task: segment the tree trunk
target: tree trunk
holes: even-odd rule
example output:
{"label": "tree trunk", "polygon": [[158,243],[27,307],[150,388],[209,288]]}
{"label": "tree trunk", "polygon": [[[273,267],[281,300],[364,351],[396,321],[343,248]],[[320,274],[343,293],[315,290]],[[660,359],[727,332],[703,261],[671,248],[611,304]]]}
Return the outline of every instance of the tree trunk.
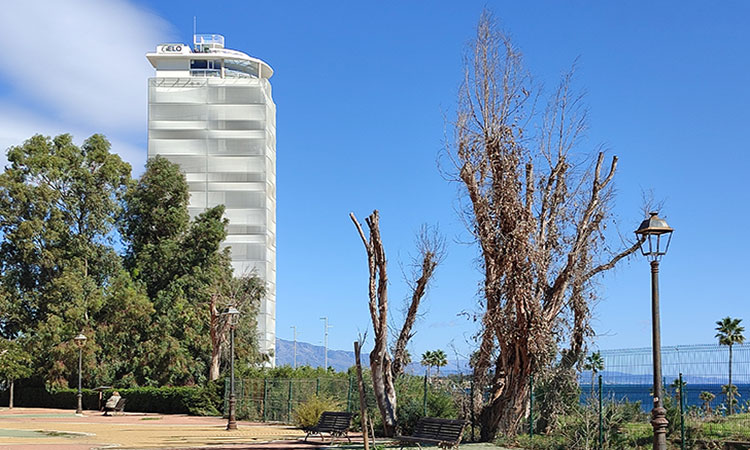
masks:
{"label": "tree trunk", "polygon": [[210,315],[210,336],[212,348],[209,371],[209,380],[213,381],[218,379],[220,375],[220,366],[222,345],[227,327],[226,321],[221,320],[217,305],[218,295],[215,294],[211,296],[209,307]]}
{"label": "tree trunk", "polygon": [[728,414],[731,415],[733,414],[734,394],[732,387],[732,355],[733,357],[732,349],[732,345],[729,345],[729,376],[728,383],[727,392],[729,407]]}
{"label": "tree trunk", "polygon": [[527,407],[529,394],[528,383],[529,376],[521,373],[505,377],[505,382],[502,387],[497,390],[494,399],[482,409],[479,417],[480,427],[480,440],[484,442],[492,442],[498,433],[515,435]]}
{"label": "tree trunk", "polygon": [[390,358],[387,354],[380,358],[376,349],[370,353],[370,364],[373,383],[373,387],[377,404],[383,419],[384,434],[388,437],[394,436],[397,428],[397,418],[396,413],[397,399],[391,371],[391,363]]}
{"label": "tree trunk", "polygon": [[14,405],[14,380],[10,380],[9,400],[9,409],[13,409]]}
{"label": "tree trunk", "polygon": [[393,379],[402,372],[406,355],[406,345],[413,334],[411,330],[417,315],[418,305],[426,290],[428,282],[441,258],[442,250],[442,240],[436,235],[430,238],[425,227],[420,238],[421,264],[421,275],[414,285],[411,304],[394,353],[393,361],[388,351],[388,294],[387,261],[379,229],[379,214],[376,209],[365,221],[370,231],[369,240],[352,212],[350,218],[357,229],[367,253],[369,277],[368,290],[368,305],[374,332],[374,347],[370,354],[370,364],[372,375],[373,388],[377,404],[383,420],[384,434],[388,437],[394,436],[398,430],[397,411],[397,397]]}
{"label": "tree trunk", "polygon": [[209,380],[213,381],[218,379],[220,375],[220,354],[221,356],[220,346],[213,346],[212,349],[210,364]]}
{"label": "tree trunk", "polygon": [[210,317],[210,335],[212,347],[211,360],[210,358],[209,380],[213,381],[218,379],[220,374],[220,363],[221,347],[220,336],[218,328],[219,323],[218,313],[216,303],[216,296],[212,294],[209,305]]}

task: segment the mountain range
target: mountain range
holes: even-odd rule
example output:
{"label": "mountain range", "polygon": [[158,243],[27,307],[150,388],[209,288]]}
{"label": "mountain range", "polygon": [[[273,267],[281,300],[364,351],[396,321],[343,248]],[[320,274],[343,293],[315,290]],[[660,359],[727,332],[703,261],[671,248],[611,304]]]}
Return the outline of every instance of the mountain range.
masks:
{"label": "mountain range", "polygon": [[[312,367],[323,367],[325,358],[325,347],[297,341],[296,361],[298,366],[308,365]],[[328,349],[328,366],[337,371],[345,371],[356,363],[353,351],[334,350]],[[294,365],[294,342],[277,338],[276,343],[276,366]],[[449,364],[440,370],[441,374],[454,374],[460,371],[465,374],[470,373],[466,360],[458,359],[458,366],[455,359],[449,359]],[[407,374],[424,375],[425,367],[417,362],[413,362],[406,367]],[[361,356],[363,366],[369,366],[369,351],[363,351]]]}

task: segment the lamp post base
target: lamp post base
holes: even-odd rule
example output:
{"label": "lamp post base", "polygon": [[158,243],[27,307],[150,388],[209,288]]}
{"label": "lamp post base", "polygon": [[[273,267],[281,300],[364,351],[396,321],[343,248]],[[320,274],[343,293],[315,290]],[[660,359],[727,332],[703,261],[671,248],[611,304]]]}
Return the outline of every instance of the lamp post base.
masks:
{"label": "lamp post base", "polygon": [[654,436],[653,439],[653,450],[667,450],[666,440],[666,436],[668,424],[668,420],[666,418],[666,409],[662,407],[655,407],[652,411],[652,418],[651,422],[653,429]]}
{"label": "lamp post base", "polygon": [[83,411],[82,410],[82,394],[80,391],[77,395],[77,407],[76,414],[77,414],[81,415]]}
{"label": "lamp post base", "polygon": [[229,415],[228,419],[227,430],[236,430],[237,428],[235,409],[236,405],[236,399],[234,395],[231,395],[229,401]]}

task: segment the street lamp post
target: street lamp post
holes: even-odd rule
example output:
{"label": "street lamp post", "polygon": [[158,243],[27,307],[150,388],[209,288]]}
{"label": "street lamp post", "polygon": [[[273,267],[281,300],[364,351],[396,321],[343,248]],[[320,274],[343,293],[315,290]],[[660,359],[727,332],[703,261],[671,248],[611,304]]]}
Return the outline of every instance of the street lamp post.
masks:
{"label": "street lamp post", "polygon": [[77,405],[76,414],[82,414],[82,350],[88,338],[80,332],[78,335],[73,338],[79,350],[78,367],[78,384],[77,401]]}
{"label": "street lamp post", "polygon": [[328,324],[328,316],[319,318],[324,321],[324,366],[323,366],[326,371],[328,370],[328,331],[332,326]]}
{"label": "street lamp post", "polygon": [[230,306],[223,311],[222,315],[226,317],[230,325],[230,385],[229,408],[227,430],[237,430],[236,417],[236,407],[234,361],[234,336],[235,328],[238,322],[240,313],[234,306]]}
{"label": "street lamp post", "polygon": [[668,423],[662,397],[663,390],[662,381],[660,335],[659,282],[658,276],[659,270],[659,262],[662,256],[666,254],[670,244],[673,229],[668,226],[665,220],[658,217],[657,212],[651,212],[650,217],[644,220],[635,232],[637,237],[641,242],[640,248],[642,253],[650,262],[651,272],[652,340],[653,364],[653,405],[651,422],[653,429],[653,450],[666,450],[666,435]]}
{"label": "street lamp post", "polygon": [[295,326],[291,326],[291,329],[292,327],[294,333],[293,362],[294,363],[293,368],[296,369],[297,367],[297,327]]}

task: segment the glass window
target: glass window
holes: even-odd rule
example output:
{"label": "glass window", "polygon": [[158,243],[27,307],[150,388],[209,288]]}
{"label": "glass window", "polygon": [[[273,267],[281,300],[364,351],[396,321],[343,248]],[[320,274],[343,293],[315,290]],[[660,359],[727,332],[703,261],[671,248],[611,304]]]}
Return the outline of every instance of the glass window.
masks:
{"label": "glass window", "polygon": [[191,60],[190,64],[190,68],[191,70],[198,69],[208,69],[208,62],[210,61],[204,60]]}

